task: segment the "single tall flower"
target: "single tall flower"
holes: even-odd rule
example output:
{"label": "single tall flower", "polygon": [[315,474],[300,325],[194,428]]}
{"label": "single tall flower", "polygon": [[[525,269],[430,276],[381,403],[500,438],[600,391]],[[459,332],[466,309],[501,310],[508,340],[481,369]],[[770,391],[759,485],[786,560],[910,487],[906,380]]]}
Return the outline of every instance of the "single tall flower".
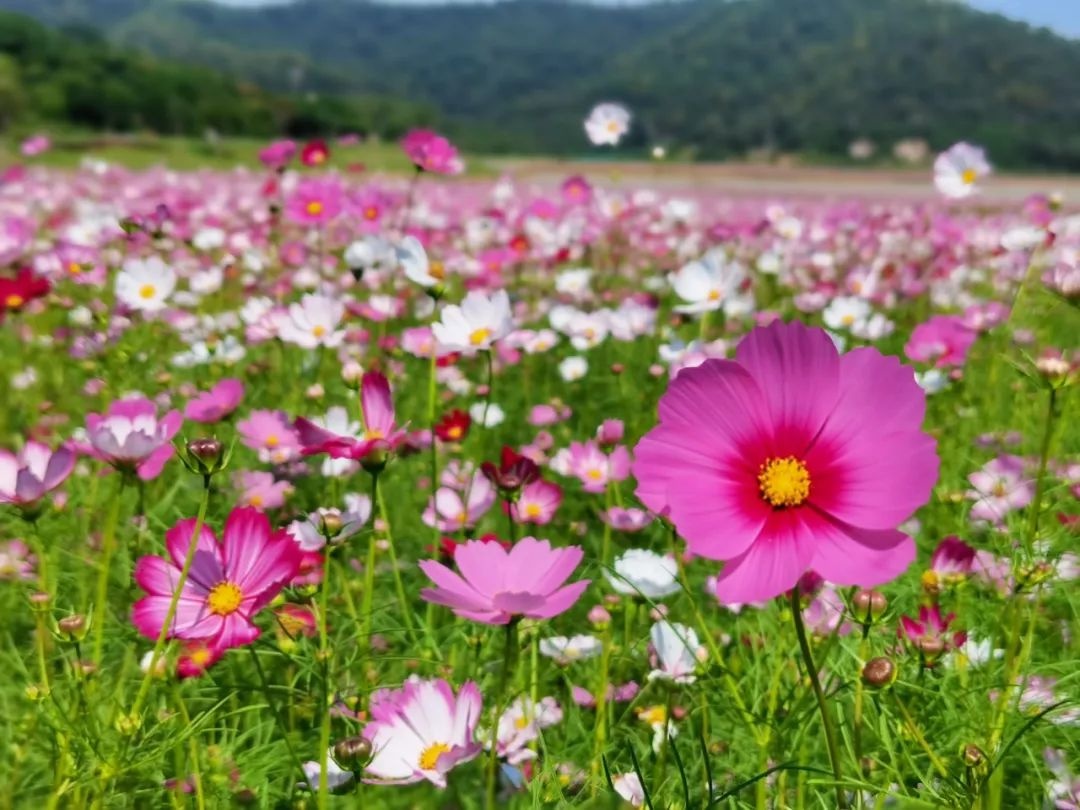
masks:
{"label": "single tall flower", "polygon": [[61,446],[55,451],[37,441],[27,441],[17,455],[0,449],[0,504],[10,504],[26,510],[34,507],[44,495],[60,486],[71,473],[75,462],[75,452],[67,446]]}
{"label": "single tall flower", "polygon": [[605,102],[597,105],[593,108],[584,123],[584,127],[589,140],[595,145],[617,145],[630,128],[631,114],[624,106],[615,103]]}
{"label": "single tall flower", "polygon": [[[183,586],[168,636],[183,639],[206,639],[211,647],[221,650],[252,643],[261,633],[253,621],[254,616],[276,596],[300,569],[301,549],[287,532],[273,532],[266,516],[251,508],[233,509],[226,520],[221,543],[209,527],[202,525],[189,575]],[[132,607],[132,623],[147,638],[156,639],[161,631],[181,573],[196,523],[196,519],[185,519],[175,524],[166,534],[166,547],[169,557],[145,556],[137,560],[134,579],[147,594]]]}
{"label": "single tall flower", "polygon": [[895,528],[927,500],[939,469],[934,440],[921,430],[926,400],[910,369],[868,347],[840,356],[826,332],[797,323],[777,323],[754,330],[738,344],[735,361],[714,359],[680,372],[659,402],[660,423],[636,446],[637,495],[652,511],[670,517],[694,554],[727,561],[716,585],[717,598],[726,603],[763,601],[789,590],[809,568],[838,585],[874,586],[895,577],[909,565],[916,551],[912,539]]}
{"label": "single tall flower", "polygon": [[478,687],[472,681],[464,684],[456,696],[450,685],[442,679],[422,680],[413,675],[399,690],[378,690],[372,697],[370,711],[372,719],[364,728],[363,735],[370,742],[374,755],[364,769],[369,782],[392,784],[408,784],[426,780],[441,788],[447,787],[446,775],[453,768],[476,757],[482,749],[475,739],[476,728],[481,716],[482,700]]}
{"label": "single tall flower", "polygon": [[447,305],[442,311],[440,321],[432,324],[432,331],[441,348],[448,351],[457,351],[474,354],[478,351],[490,349],[495,342],[507,336],[514,328],[508,295],[505,290],[500,290],[490,297],[478,291],[468,292],[461,305]]}
{"label": "single tall flower", "polygon": [[959,142],[937,156],[934,163],[934,183],[939,192],[950,198],[964,198],[977,191],[977,182],[990,173],[991,167],[982,148],[963,142]]}
{"label": "single tall flower", "polygon": [[550,618],[567,610],[575,603],[589,583],[587,579],[568,585],[563,585],[584,556],[581,547],[552,548],[549,541],[526,537],[507,551],[498,544],[470,541],[457,547],[454,558],[460,574],[433,560],[420,561],[419,567],[438,587],[423,590],[420,595],[427,601],[450,607],[457,616],[487,624],[505,624],[520,616],[537,619]]}
{"label": "single tall flower", "polygon": [[464,164],[453,144],[443,136],[429,130],[415,129],[408,132],[401,142],[401,147],[409,159],[418,170],[437,174],[452,175],[460,174],[464,169]]}
{"label": "single tall flower", "polygon": [[112,403],[104,415],[89,413],[86,419],[90,455],[107,462],[121,471],[135,472],[141,480],[150,480],[156,477],[173,453],[171,442],[182,424],[182,415],[174,409],[159,419],[154,403],[142,397],[134,397]]}

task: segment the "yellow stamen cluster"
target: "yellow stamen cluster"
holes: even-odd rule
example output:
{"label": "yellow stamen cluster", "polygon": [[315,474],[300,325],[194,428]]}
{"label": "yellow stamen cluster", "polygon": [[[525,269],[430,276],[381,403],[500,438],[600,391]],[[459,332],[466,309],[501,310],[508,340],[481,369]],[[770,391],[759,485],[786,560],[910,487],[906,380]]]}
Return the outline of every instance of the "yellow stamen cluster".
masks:
{"label": "yellow stamen cluster", "polygon": [[227,581],[223,581],[214,586],[207,596],[207,606],[211,613],[223,616],[230,615],[238,610],[243,600],[243,593],[237,584]]}
{"label": "yellow stamen cluster", "polygon": [[762,496],[768,503],[777,508],[798,506],[805,502],[809,496],[811,483],[810,476],[805,464],[792,455],[780,458],[772,458],[761,465],[758,476],[759,489]]}
{"label": "yellow stamen cluster", "polygon": [[451,747],[445,743],[437,742],[424,749],[419,758],[419,768],[422,770],[432,770],[436,767],[438,760],[441,755],[450,751]]}

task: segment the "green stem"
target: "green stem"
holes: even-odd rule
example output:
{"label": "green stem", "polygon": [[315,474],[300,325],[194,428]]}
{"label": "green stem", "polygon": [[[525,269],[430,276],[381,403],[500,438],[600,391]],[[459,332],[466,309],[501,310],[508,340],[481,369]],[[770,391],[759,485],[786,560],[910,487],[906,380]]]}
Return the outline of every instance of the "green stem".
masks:
{"label": "green stem", "polygon": [[306,782],[306,777],[301,760],[299,759],[289,736],[289,730],[282,717],[279,708],[273,699],[269,683],[258,656],[253,646],[249,645],[248,649],[258,676],[263,694],[265,698],[281,734],[294,765]]}
{"label": "green stem", "polygon": [[329,707],[330,695],[329,672],[329,659],[330,653],[327,628],[331,569],[330,546],[329,541],[324,547],[324,567],[322,581],[320,585],[320,597],[318,621],[320,641],[319,656],[322,678],[322,704],[320,708],[320,779],[318,789],[318,810],[327,810],[329,799],[328,761],[330,738],[330,716]]}
{"label": "green stem", "polygon": [[498,733],[499,721],[505,709],[507,688],[516,667],[519,649],[518,638],[518,627],[519,617],[513,617],[505,627],[503,662],[499,683],[493,710],[489,757],[486,778],[486,810],[493,810],[497,807],[496,794],[498,767]]}
{"label": "green stem", "polygon": [[813,658],[803,623],[798,584],[790,591],[790,605],[798,642],[805,666],[808,672],[823,724],[829,756],[834,776],[837,808],[846,808],[847,804],[842,785],[842,774],[837,737],[833,721]]}
{"label": "green stem", "polygon": [[[437,356],[433,338],[432,350],[429,367],[428,394],[428,422],[431,432],[430,457],[430,469],[432,508],[434,508],[435,496],[438,489],[438,457],[436,429],[436,412],[437,390],[436,380],[437,372]],[[440,533],[436,520],[432,528],[434,542],[437,547],[440,537]],[[436,312],[432,314],[434,320]]]}
{"label": "green stem", "polygon": [[183,590],[189,576],[208,508],[210,493],[210,476],[206,475],[203,482],[203,492],[179,579],[174,589],[165,618],[152,651],[150,662],[145,674],[129,717],[137,722],[144,702],[148,694],[157,664],[169,636]]}
{"label": "green stem", "polygon": [[[415,649],[419,644],[419,640],[413,623],[412,612],[407,599],[397,559],[394,541],[383,491],[373,484],[380,515],[383,521],[396,593],[408,636]],[[441,661],[441,653],[436,646],[435,651]]]}
{"label": "green stem", "polygon": [[[611,647],[612,643],[610,622],[601,636],[601,653],[595,691],[595,706],[596,716],[594,734],[593,754],[591,766],[591,782],[594,795],[601,783],[600,776],[602,765],[602,758],[607,740],[608,710],[607,696],[610,666]],[[629,637],[623,642],[629,647]],[[632,600],[627,596],[627,602],[632,604]]]}
{"label": "green stem", "polygon": [[[374,575],[376,556],[377,532],[373,527],[368,538],[368,545],[364,573],[364,588],[361,606],[362,624],[361,647],[365,652],[369,653],[371,648],[371,630],[374,584]],[[374,508],[378,497],[378,473],[372,473],[371,498]]]}
{"label": "green stem", "polygon": [[103,532],[101,555],[93,617],[94,647],[93,660],[96,666],[100,666],[103,652],[106,609],[112,557],[115,550],[116,531],[119,519],[119,512],[125,486],[126,478],[122,476],[118,491],[110,503]]}

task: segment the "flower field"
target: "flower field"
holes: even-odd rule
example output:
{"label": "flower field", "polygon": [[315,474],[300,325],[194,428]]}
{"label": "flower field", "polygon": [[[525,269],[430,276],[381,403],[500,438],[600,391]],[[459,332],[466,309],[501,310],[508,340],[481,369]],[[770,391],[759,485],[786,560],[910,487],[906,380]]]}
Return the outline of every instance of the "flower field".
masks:
{"label": "flower field", "polygon": [[[262,170],[136,171],[91,161],[70,172],[34,166],[48,139],[29,144],[0,185],[0,652],[7,677],[0,689],[1,807],[297,807],[1004,808],[1080,808],[1080,509],[1080,436],[1076,416],[1080,287],[1080,213],[1052,195],[989,205],[977,193],[994,180],[983,150],[961,143],[939,156],[924,199],[847,199],[607,186],[579,174],[548,184],[460,178],[466,157],[433,132],[413,131],[400,143],[413,173],[380,177],[338,164],[335,143],[277,141],[261,151]],[[630,114],[605,103],[585,123],[593,143],[618,143]]]}

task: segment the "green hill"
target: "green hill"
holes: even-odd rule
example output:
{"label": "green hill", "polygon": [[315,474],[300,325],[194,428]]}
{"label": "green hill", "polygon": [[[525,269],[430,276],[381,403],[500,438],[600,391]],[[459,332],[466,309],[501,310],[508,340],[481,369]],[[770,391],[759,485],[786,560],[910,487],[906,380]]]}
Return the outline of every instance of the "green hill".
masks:
{"label": "green hill", "polygon": [[308,0],[256,9],[219,6],[199,0],[0,0],[0,6],[25,12],[54,25],[95,25],[115,42],[174,60],[209,65],[278,92],[360,93],[405,98],[435,107],[462,141],[471,148],[558,152],[585,152],[580,120],[594,101],[609,98],[625,101],[635,111],[637,124],[629,145],[641,147],[658,140],[704,157],[727,157],[761,147],[842,156],[853,139],[865,136],[885,146],[902,137],[924,137],[937,149],[963,137],[987,145],[998,165],[1080,170],[1080,44],[946,0],[701,0],[621,6],[595,6],[559,0],[513,0],[492,5],[385,5],[357,0]]}

